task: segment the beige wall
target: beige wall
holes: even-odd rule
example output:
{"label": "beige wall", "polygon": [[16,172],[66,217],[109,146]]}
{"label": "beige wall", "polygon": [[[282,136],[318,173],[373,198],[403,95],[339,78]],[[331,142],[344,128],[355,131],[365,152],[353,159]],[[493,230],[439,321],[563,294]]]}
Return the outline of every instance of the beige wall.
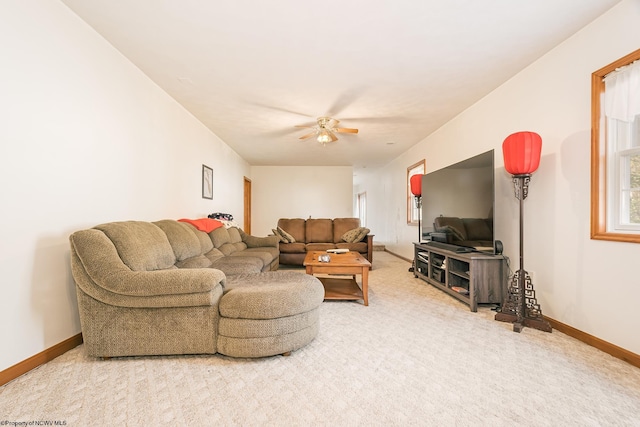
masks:
{"label": "beige wall", "polygon": [[276,227],[279,218],[325,218],[348,217],[353,216],[353,172],[352,167],[348,167],[270,166],[253,166],[251,170],[252,176],[252,234],[260,236],[270,234],[272,229]]}
{"label": "beige wall", "polygon": [[381,169],[370,172],[355,191],[367,191],[369,229],[392,251],[412,259],[412,244],[418,231],[406,224],[404,189],[407,167],[425,157],[428,172],[494,148],[496,152],[496,195],[495,218],[497,238],[503,241],[513,269],[518,269],[518,205],[509,176],[504,170],[501,145],[506,136],[516,131],[527,130],[538,132],[543,138],[541,166],[532,178],[529,195],[525,202],[525,269],[534,273],[534,285],[544,314],[640,355],[640,313],[635,296],[640,288],[637,265],[640,255],[640,244],[590,240],[590,77],[592,72],[637,49],[640,45],[640,1],[625,0],[521,72],[427,138]]}
{"label": "beige wall", "polygon": [[[0,1],[0,41],[3,65],[0,69],[0,142],[1,146],[0,189],[0,270],[2,277],[0,289],[0,371],[10,367],[80,332],[73,281],[70,274],[68,237],[71,232],[103,222],[119,220],[156,220],[166,218],[197,217],[216,211],[231,212],[242,222],[243,175],[249,176],[249,165],[60,2],[48,0]],[[214,169],[214,197],[213,201],[201,199],[201,166],[203,162]]]}

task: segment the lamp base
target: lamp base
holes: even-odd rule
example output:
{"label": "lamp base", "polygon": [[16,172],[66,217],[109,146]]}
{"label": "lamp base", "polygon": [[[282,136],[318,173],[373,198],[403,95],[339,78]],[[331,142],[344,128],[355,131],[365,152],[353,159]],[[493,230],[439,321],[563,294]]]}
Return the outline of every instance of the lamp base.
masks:
{"label": "lamp base", "polygon": [[507,291],[507,295],[502,306],[501,311],[495,315],[495,320],[512,323],[514,332],[521,332],[525,326],[540,330],[546,332],[553,332],[550,324],[543,318],[540,306],[537,301],[529,273],[524,270],[518,270],[513,276]]}

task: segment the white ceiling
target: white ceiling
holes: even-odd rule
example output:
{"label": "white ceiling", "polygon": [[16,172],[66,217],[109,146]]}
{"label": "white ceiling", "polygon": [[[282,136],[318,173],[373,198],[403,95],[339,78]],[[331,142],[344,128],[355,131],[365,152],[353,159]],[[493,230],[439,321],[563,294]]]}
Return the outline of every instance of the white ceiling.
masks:
{"label": "white ceiling", "polygon": [[[307,0],[161,0],[61,0],[253,166],[254,165],[299,165],[377,167],[395,158],[621,0],[328,0],[312,2]],[[308,130],[293,127],[299,124],[314,124],[316,117],[326,115],[342,120],[340,126],[359,128],[359,134],[338,134],[339,140],[324,147],[313,139],[299,140]]]}

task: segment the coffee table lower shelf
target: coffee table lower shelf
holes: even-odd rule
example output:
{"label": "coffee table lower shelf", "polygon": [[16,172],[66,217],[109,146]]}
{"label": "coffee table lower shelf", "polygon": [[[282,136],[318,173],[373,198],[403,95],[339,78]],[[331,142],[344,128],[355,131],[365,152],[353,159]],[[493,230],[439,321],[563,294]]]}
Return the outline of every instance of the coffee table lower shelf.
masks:
{"label": "coffee table lower shelf", "polygon": [[356,281],[352,278],[337,278],[317,277],[323,284],[325,291],[325,300],[364,300],[363,293]]}

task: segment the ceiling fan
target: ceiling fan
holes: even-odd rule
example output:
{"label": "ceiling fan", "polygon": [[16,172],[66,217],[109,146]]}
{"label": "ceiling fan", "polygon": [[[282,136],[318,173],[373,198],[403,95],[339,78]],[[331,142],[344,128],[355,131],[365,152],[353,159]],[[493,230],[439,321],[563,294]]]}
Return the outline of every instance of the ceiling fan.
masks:
{"label": "ceiling fan", "polygon": [[328,143],[337,141],[338,139],[335,133],[358,133],[358,129],[348,128],[341,128],[337,127],[339,120],[324,116],[318,118],[316,126],[297,125],[296,127],[315,129],[313,131],[298,138],[303,140],[315,136],[318,142],[324,145]]}

